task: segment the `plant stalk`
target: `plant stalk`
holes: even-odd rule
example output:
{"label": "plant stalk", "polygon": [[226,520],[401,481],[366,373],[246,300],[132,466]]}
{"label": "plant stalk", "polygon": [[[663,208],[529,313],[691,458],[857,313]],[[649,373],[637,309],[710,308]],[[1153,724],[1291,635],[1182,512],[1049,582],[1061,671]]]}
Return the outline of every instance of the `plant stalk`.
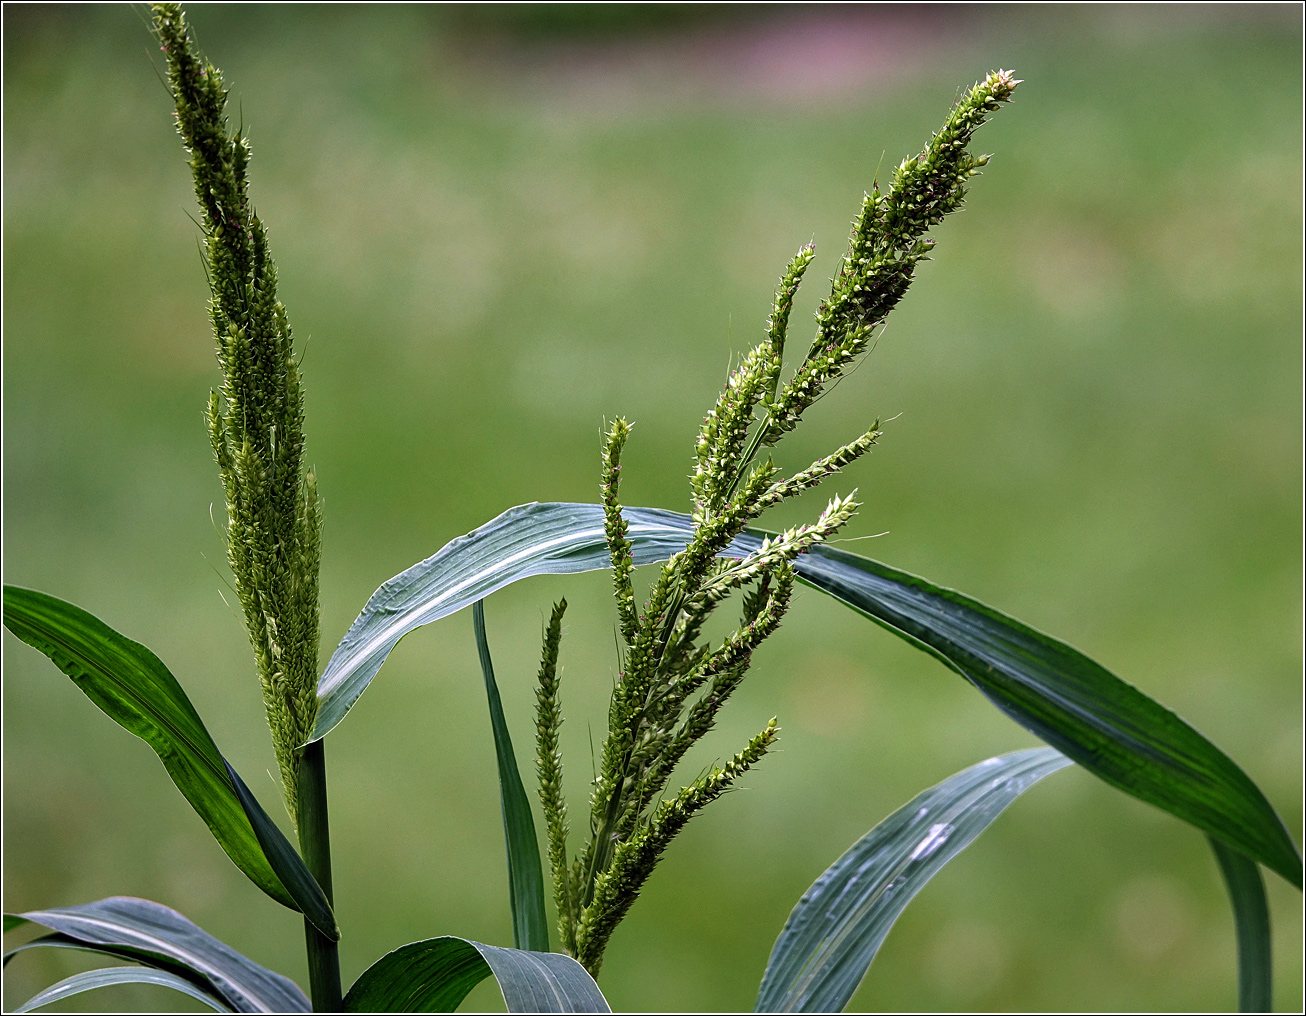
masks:
{"label": "plant stalk", "polygon": [[[302,749],[299,760],[298,829],[301,853],[307,866],[334,907],[331,866],[324,741],[320,739],[310,743]],[[343,1012],[342,992],[337,943],[326,937],[306,919],[304,923],[311,995],[314,1012]]]}

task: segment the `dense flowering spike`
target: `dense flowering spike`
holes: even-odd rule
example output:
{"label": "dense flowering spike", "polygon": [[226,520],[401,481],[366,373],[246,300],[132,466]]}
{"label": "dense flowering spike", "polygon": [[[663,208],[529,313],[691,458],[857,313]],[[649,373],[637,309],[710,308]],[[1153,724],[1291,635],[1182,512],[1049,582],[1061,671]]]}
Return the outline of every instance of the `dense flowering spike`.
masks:
{"label": "dense flowering spike", "polygon": [[618,497],[622,450],[630,432],[630,427],[624,419],[618,418],[611,425],[603,453],[601,484],[601,494],[605,517],[605,535],[611,558],[614,589],[621,632],[628,646],[633,644],[637,635],[638,622],[632,582],[633,566],[632,546],[627,536],[627,525],[622,515]]}
{"label": "dense flowering spike", "polygon": [[772,311],[767,323],[770,360],[768,364],[767,389],[763,402],[769,406],[776,394],[787,333],[788,322],[794,298],[804,273],[815,256],[815,244],[808,243],[801,248],[791,261],[780,281],[774,301]]}
{"label": "dense flowering spike", "polygon": [[773,353],[771,343],[767,341],[754,348],[728,377],[726,385],[700,434],[697,463],[691,479],[695,496],[695,520],[704,522],[720,509],[730,493],[733,479],[743,465],[742,456],[756,406],[769,395],[773,378],[778,377],[779,363]]}
{"label": "dense flowering spike", "polygon": [[759,512],[775,505],[786,499],[816,486],[825,478],[838,472],[870,450],[882,433],[877,422],[865,434],[843,446],[830,455],[818,460],[806,469],[769,487],[757,500],[757,508]]}
{"label": "dense flowering spike", "polygon": [[227,93],[218,70],[195,53],[179,4],[156,4],[155,28],[167,59],[169,84],[175,101],[178,130],[190,154],[211,291],[210,312],[222,376],[220,391],[212,394],[207,411],[209,433],[226,494],[228,557],[255,657],[287,806],[292,818],[297,815],[297,750],[309,739],[317,709],[318,585],[321,520],[315,477],[303,467],[303,399],[289,324],[277,294],[277,280],[263,225],[255,215],[247,194],[248,141],[229,132],[225,112]]}
{"label": "dense flowering spike", "polygon": [[[793,569],[785,564],[775,568],[775,589],[770,589],[771,574],[767,574],[762,600],[737,630],[728,637],[716,651],[705,655],[694,669],[671,684],[666,691],[662,719],[668,722],[661,751],[640,780],[635,812],[640,814],[650,801],[663,790],[675,766],[689,748],[711,730],[718,711],[742,680],[754,649],[775,631],[788,608],[794,581]],[[675,723],[690,695],[709,682],[708,691],[685,710],[685,719]]]}
{"label": "dense flowering spike", "polygon": [[562,787],[562,759],[558,741],[562,718],[559,700],[559,681],[557,665],[562,623],[567,604],[565,599],[555,604],[545,634],[537,691],[537,771],[540,799],[547,826],[548,850],[560,936],[564,948],[575,953],[575,905],[568,870],[566,843],[569,831],[566,805]]}

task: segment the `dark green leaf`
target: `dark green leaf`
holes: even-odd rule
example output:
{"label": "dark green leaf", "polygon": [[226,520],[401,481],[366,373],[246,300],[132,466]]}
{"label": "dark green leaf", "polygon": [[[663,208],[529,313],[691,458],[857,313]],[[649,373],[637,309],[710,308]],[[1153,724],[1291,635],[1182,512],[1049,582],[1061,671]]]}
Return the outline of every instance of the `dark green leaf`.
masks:
{"label": "dark green leaf", "polygon": [[350,1012],[453,1012],[475,985],[492,973],[496,977],[510,1012],[611,1012],[596,983],[574,959],[561,954],[523,951],[490,946],[453,937],[443,937],[407,944],[382,957],[360,976],[345,997],[345,1009]]}
{"label": "dark green leaf", "polygon": [[541,861],[531,807],[519,773],[494,674],[485,631],[483,601],[479,600],[473,604],[473,624],[478,653],[484,677],[497,758],[509,881],[515,948],[549,953],[549,939]]}
{"label": "dark green leaf", "polygon": [[[16,918],[38,924],[86,947],[145,964],[186,979],[224,999],[237,1012],[311,1012],[309,1000],[293,981],[248,959],[172,909],[155,902],[131,897],[113,897],[83,905],[27,912]],[[68,945],[62,940],[45,945]]]}
{"label": "dark green leaf", "polygon": [[991,702],[1017,722],[1108,783],[1169,812],[1258,859],[1300,889],[1302,882],[1301,858],[1282,821],[1256,785],[1232,760],[1181,718],[1077,650],[971,598],[896,569],[835,548],[818,547],[798,563],[800,580],[835,596],[893,632],[933,654],[975,685]]}
{"label": "dark green leaf", "polygon": [[1257,864],[1239,851],[1233,850],[1213,837],[1209,839],[1227,885],[1235,917],[1239,973],[1238,995],[1240,1012],[1272,1012],[1272,948],[1269,913],[1263,881]]}
{"label": "dark green leaf", "polygon": [[351,1012],[387,1012],[391,1013],[454,1012],[469,992],[492,972],[481,955],[470,943],[458,938],[437,938],[403,946],[385,955],[365,971],[351,987],[345,998],[345,1010]]}
{"label": "dark green leaf", "polygon": [[[1272,868],[1298,887],[1302,884],[1301,859],[1284,825],[1254,783],[1227,756],[1183,720],[1078,651],[975,600],[909,574],[841,550],[820,545],[798,560],[799,579],[832,595],[949,665],[1016,721],[1110,784],[1172,813]],[[514,508],[384,584],[371,599],[333,655],[319,684],[320,709],[316,736],[321,736],[343,717],[403,634],[451,613],[520,578],[539,574],[580,572],[609,566],[600,506],[578,504],[532,504]],[[656,561],[683,547],[693,527],[688,516],[656,509],[625,508],[636,564]],[[736,540],[725,553],[742,556],[756,547],[765,534],[752,530]]]}
{"label": "dark green leaf", "polygon": [[841,1012],[856,990],[889,930],[910,901],[936,873],[989,826],[1025,789],[1072,762],[1054,749],[1038,748],[989,759],[959,773],[923,793],[878,824],[822,874],[795,906],[774,946],[760,989],[755,1012]]}
{"label": "dark green leaf", "polygon": [[287,907],[300,909],[268,861],[229,777],[227,765],[182,688],[165,666],[147,647],[126,638],[84,610],[48,594],[11,586],[4,586],[4,624],[12,633],[50,658],[105,714],[153,747],[174,783],[207,825],[229,858],[263,891]]}
{"label": "dark green leaf", "polygon": [[297,907],[321,933],[335,942],[340,936],[331,906],[325,894],[299,854],[263,809],[242,779],[224,758],[224,763],[236,794],[271,866],[296,903]]}
{"label": "dark green leaf", "polygon": [[180,991],[204,1003],[217,1012],[232,1012],[229,1008],[217,999],[185,980],[167,972],[141,967],[112,967],[75,974],[44,990],[13,1011],[17,1013],[24,1013],[79,993],[106,986],[125,983],[147,983],[160,985]]}

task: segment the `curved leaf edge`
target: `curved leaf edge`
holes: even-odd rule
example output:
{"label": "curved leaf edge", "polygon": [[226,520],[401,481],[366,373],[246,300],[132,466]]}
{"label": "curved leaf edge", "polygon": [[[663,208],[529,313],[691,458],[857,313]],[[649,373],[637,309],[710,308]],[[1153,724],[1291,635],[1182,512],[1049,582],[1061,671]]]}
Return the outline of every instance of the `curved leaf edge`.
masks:
{"label": "curved leaf edge", "polygon": [[773,947],[758,992],[755,1012],[841,1012],[857,990],[893,925],[914,897],[949,863],[990,826],[1023,793],[1053,773],[1074,764],[1054,747],[1019,750],[985,760],[960,771],[922,792],[884,818],[846,850],[806,890],[789,915]]}
{"label": "curved leaf edge", "polygon": [[[1000,711],[1113,787],[1168,812],[1260,861],[1299,890],[1303,888],[1302,855],[1282,818],[1257,785],[1236,762],[1184,718],[1075,647],[959,591],[937,585],[917,575],[838,548],[817,545],[797,568],[799,581],[839,600],[862,616],[932,656],[975,687]],[[815,575],[829,563],[847,566],[973,612],[1035,643],[1066,660],[1067,668],[1087,667],[1139,706],[1177,728],[1182,736],[1192,737],[1210,752],[1226,781],[1238,789],[1268,835],[1257,842],[1250,839],[1245,824],[1182,814],[1162,795],[1128,781],[1105,768],[1100,754],[1005,702],[994,679],[992,667],[975,658],[969,667],[912,631],[913,626],[894,622],[890,608],[880,615],[823,584]],[[1142,742],[1139,751],[1147,754],[1149,746]],[[750,529],[749,535],[771,535]],[[956,655],[968,656],[963,648]]]}
{"label": "curved leaf edge", "polygon": [[509,898],[515,948],[546,953],[550,951],[549,936],[541,858],[531,805],[520,774],[495,677],[485,628],[483,600],[477,600],[472,609],[474,637],[484,680],[496,756],[509,885]]}
{"label": "curved leaf edge", "polygon": [[25,1013],[35,1009],[90,990],[122,983],[148,983],[171,988],[195,998],[217,1012],[234,1012],[230,1007],[185,979],[161,970],[147,967],[120,966],[92,970],[72,975],[41,991],[13,1011],[17,1013]]}
{"label": "curved leaf edge", "polygon": [[176,975],[191,982],[201,989],[226,998],[221,989],[202,973],[164,955],[121,945],[84,941],[60,932],[51,932],[5,951],[0,959],[0,965],[6,966],[19,953],[39,948],[60,948],[109,956]]}
{"label": "curved leaf edge", "polygon": [[331,903],[298,852],[262,807],[238,773],[224,757],[224,762],[234,791],[253,829],[268,862],[297,905],[297,909],[324,935],[333,941],[338,941],[340,934]]}
{"label": "curved leaf edge", "polygon": [[472,989],[488,976],[494,976],[510,1012],[611,1012],[599,988],[580,964],[565,954],[535,952],[487,945],[453,936],[442,936],[406,944],[384,955],[364,971],[345,994],[344,1007],[347,1012],[453,1012]]}
{"label": "curved leaf edge", "polygon": [[[42,947],[66,948],[108,955],[177,976],[218,997],[235,1012],[311,1012],[311,1001],[293,980],[255,962],[166,905],[138,897],[115,896],[80,905],[4,915],[6,932],[29,924],[52,931],[4,952],[3,967],[19,952]],[[115,939],[124,937],[136,943],[129,945]]]}
{"label": "curved leaf edge", "polygon": [[1268,905],[1263,881],[1257,862],[1213,837],[1208,838],[1224,879],[1234,914],[1238,963],[1238,1003],[1240,1012],[1273,1012],[1272,943]]}

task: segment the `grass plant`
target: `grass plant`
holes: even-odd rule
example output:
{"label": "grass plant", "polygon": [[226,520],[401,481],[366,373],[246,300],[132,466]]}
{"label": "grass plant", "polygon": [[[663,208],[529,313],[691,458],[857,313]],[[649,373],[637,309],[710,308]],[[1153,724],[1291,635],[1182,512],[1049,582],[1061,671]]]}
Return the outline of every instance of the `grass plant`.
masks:
{"label": "grass plant", "polygon": [[[1029,786],[1072,763],[1207,833],[1227,884],[1238,928],[1240,1008],[1261,1012],[1272,999],[1268,920],[1261,865],[1301,888],[1301,856],[1274,808],[1242,769],[1187,723],[1073,648],[965,595],[828,544],[858,511],[854,492],[833,497],[815,520],[775,533],[753,528],[765,512],[852,466],[883,436],[879,420],[832,452],[786,477],[771,452],[865,358],[934,246],[925,232],[959,209],[987,157],[970,152],[973,134],[1015,94],[1019,80],[996,70],[958,98],[938,134],[867,193],[809,343],[786,362],[791,307],[816,249],[802,245],[781,277],[763,339],[731,371],[692,448],[689,514],[622,504],[622,462],[632,425],[618,416],[603,436],[598,504],[534,503],[511,509],[381,585],[318,675],[320,506],[313,472],[305,466],[302,375],[265,230],[249,199],[249,142],[229,122],[222,74],[200,55],[179,4],[155,4],[154,21],[195,183],[221,383],[208,402],[208,430],[227,500],[226,548],[273,739],[285,807],[299,842],[293,846],[220,751],[176,679],[153,653],[72,604],[36,590],[4,587],[5,627],[47,656],[106,714],[147,742],[233,862],[268,896],[303,915],[310,992],[236,952],[163,904],[126,897],[6,916],[6,931],[33,924],[49,931],[5,954],[46,947],[87,949],[133,963],[75,975],[30,999],[23,1011],[94,988],[135,980],[172,987],[220,1011],[452,1011],[483,978],[494,976],[511,1011],[608,1011],[597,982],[608,943],[684,825],[761,761],[781,734],[774,718],[733,756],[670,790],[686,756],[745,678],[753,656],[783,621],[797,583],[826,593],[944,663],[1049,746],[984,760],[918,795],[852,845],[800,898],[777,940],[757,995],[757,1011],[838,1011],[847,1005],[896,918],[915,894]],[[470,606],[496,747],[514,940],[511,948],[442,935],[386,953],[344,991],[333,898],[324,744],[407,633]],[[606,734],[597,748],[584,844],[572,845],[560,746],[565,600],[555,605],[545,629],[538,676],[536,766],[552,892],[546,892],[539,840],[497,688],[482,600],[521,577],[611,569],[619,646]],[[734,597],[739,621],[723,636],[711,636],[713,614]],[[559,952],[551,951],[546,896],[555,908]]]}

